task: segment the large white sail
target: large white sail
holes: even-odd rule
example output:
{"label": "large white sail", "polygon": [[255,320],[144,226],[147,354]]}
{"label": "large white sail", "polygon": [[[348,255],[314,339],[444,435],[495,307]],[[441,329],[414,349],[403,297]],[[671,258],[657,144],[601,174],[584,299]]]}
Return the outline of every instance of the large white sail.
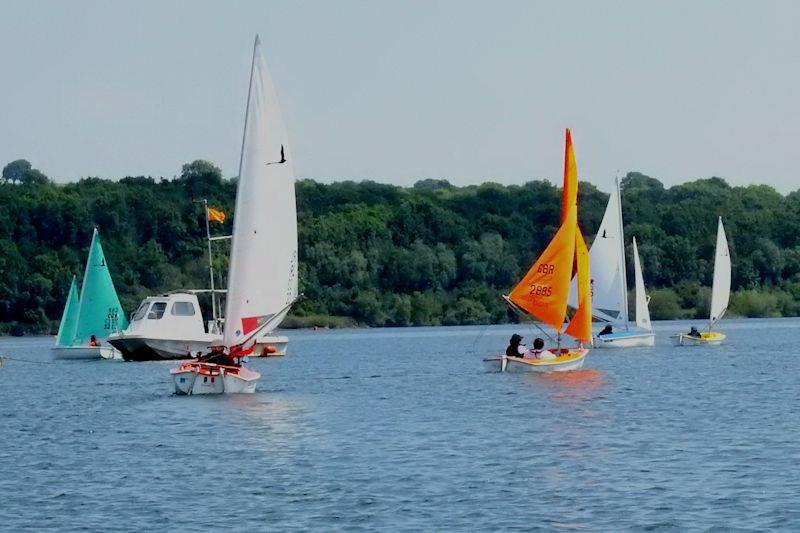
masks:
{"label": "large white sail", "polygon": [[731,276],[731,263],[728,245],[721,217],[718,218],[718,225],[712,291],[710,318],[710,327],[723,316],[728,306],[730,294]]}
{"label": "large white sail", "polygon": [[[617,325],[627,327],[628,318],[627,307],[627,289],[625,275],[624,247],[619,186],[617,181],[615,189],[610,196],[603,218],[590,250],[590,259],[592,278],[592,313],[596,318]],[[570,307],[576,307],[575,291],[570,292]],[[576,281],[573,280],[573,289]]]}
{"label": "large white sail", "polygon": [[260,41],[257,36],[255,42],[240,164],[227,291],[224,343],[228,348],[241,344],[255,330],[268,320],[273,328],[283,319],[275,314],[284,315],[297,295],[297,238],[295,188],[291,152],[274,88],[261,51]]}
{"label": "large white sail", "polygon": [[634,236],[633,241],[634,269],[635,269],[635,302],[636,324],[641,328],[652,331],[652,327],[649,310],[648,299],[645,288],[642,269],[636,240]]}

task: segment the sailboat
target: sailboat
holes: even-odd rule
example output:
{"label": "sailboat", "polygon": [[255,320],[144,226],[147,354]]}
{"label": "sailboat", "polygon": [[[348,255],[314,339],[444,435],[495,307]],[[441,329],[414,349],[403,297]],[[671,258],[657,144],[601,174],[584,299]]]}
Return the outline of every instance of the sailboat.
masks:
{"label": "sailboat", "polygon": [[[106,342],[109,335],[127,327],[127,321],[111,278],[100,240],[98,231],[95,227],[90,247],[80,294],[78,296],[76,280],[73,276],[68,296],[63,313],[55,345],[51,350],[57,359],[107,359],[120,358],[120,353]],[[95,343],[91,345],[93,336]]]}
{"label": "sailboat", "polygon": [[295,187],[288,141],[274,88],[261,53],[260,39],[255,38],[239,173],[226,298],[225,326],[221,345],[211,347],[208,352],[171,370],[177,394],[253,393],[261,374],[243,366],[243,359],[252,352],[257,337],[273,330],[282,321],[297,298],[297,245]]}
{"label": "sailboat", "polygon": [[[653,346],[655,336],[650,323],[647,297],[645,292],[641,266],[634,238],[634,254],[637,327],[642,329],[630,330],[629,323],[628,297],[624,237],[619,180],[615,180],[615,190],[610,196],[603,218],[590,251],[590,260],[592,267],[592,308],[594,317],[612,326],[625,329],[594,336],[593,343],[595,347],[630,347]],[[573,298],[569,303],[574,308],[577,303]]]}
{"label": "sailboat", "polygon": [[[556,234],[522,280],[504,299],[515,311],[539,320],[556,331],[555,346],[518,357],[503,355],[485,360],[494,369],[517,371],[552,372],[581,369],[589,352],[582,344],[591,341],[591,322],[592,318],[590,286],[589,253],[584,239],[578,225],[578,207],[577,203],[578,177],[570,130],[566,129],[566,139],[561,224]],[[564,328],[574,264],[577,266],[577,308],[568,325]],[[562,345],[564,335],[572,337],[578,341],[576,346],[571,348]]]}
{"label": "sailboat", "polygon": [[724,316],[729,303],[731,279],[731,262],[728,244],[721,215],[718,219],[717,237],[716,241],[710,314],[707,330],[695,335],[684,333],[673,335],[676,345],[720,345],[727,336],[720,332],[712,331],[713,326]]}

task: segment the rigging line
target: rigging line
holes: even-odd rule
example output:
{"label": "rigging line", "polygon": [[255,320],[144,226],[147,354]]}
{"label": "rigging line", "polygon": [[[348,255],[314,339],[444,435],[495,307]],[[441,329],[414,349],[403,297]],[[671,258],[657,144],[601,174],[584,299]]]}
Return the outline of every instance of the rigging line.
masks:
{"label": "rigging line", "polygon": [[13,357],[4,356],[0,356],[0,367],[2,367],[5,361],[16,361],[37,364],[54,364],[54,361],[37,361],[24,359]]}
{"label": "rigging line", "polygon": [[473,344],[472,343],[470,354],[474,356],[477,352],[476,351],[476,347],[478,342],[484,335],[486,331],[489,327],[492,324],[485,324],[483,328],[480,330],[478,334],[475,338]]}
{"label": "rigging line", "polygon": [[[530,314],[526,313],[509,299],[507,296],[503,296],[503,298],[512,310],[517,313],[520,317],[525,318],[530,318]],[[534,325],[552,342],[556,342],[556,340],[534,320],[528,322]]]}

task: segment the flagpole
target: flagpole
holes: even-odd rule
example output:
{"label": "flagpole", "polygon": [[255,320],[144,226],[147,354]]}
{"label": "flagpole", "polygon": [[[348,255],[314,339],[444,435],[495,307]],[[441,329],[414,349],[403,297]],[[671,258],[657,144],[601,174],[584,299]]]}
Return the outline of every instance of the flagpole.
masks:
{"label": "flagpole", "polygon": [[212,316],[215,323],[217,322],[218,317],[216,301],[216,296],[214,278],[214,273],[212,257],[212,251],[209,216],[208,205],[207,199],[203,199],[205,211],[205,219],[207,234],[207,242],[209,265],[212,312]]}

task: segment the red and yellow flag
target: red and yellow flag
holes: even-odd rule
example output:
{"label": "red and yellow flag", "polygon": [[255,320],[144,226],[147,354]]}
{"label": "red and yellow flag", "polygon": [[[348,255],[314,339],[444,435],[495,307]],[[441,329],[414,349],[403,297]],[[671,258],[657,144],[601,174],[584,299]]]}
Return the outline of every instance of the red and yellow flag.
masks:
{"label": "red and yellow flag", "polygon": [[224,223],[226,215],[223,211],[208,207],[207,212],[208,220],[215,222]]}

